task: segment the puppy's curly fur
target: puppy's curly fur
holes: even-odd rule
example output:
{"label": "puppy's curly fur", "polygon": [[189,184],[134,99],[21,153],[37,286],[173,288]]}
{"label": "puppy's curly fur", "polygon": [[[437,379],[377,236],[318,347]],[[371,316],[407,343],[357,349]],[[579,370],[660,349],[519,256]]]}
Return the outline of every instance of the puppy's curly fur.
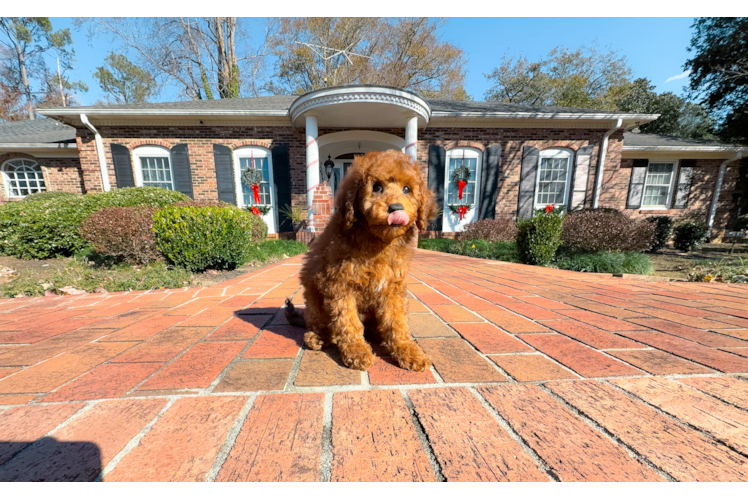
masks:
{"label": "puppy's curly fur", "polygon": [[[402,368],[424,372],[432,362],[411,337],[407,321],[406,278],[417,243],[417,230],[425,230],[429,219],[433,217],[435,209],[434,199],[417,165],[408,155],[393,151],[366,154],[355,159],[341,183],[335,199],[335,211],[323,233],[315,238],[306,255],[300,275],[305,301],[304,321],[307,329],[304,339],[309,348],[317,350],[330,343],[337,345],[345,366],[368,371],[375,359],[371,348],[364,338],[364,324],[372,325],[382,343]],[[390,225],[387,220],[393,205],[400,204],[410,220],[407,225]],[[300,318],[293,322],[293,307],[288,300],[286,313],[292,323],[300,323]]]}

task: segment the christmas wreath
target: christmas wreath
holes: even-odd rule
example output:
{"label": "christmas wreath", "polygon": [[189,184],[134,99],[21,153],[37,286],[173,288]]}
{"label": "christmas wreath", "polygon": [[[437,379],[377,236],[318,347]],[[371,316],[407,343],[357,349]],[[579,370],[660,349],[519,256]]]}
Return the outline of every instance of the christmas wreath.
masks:
{"label": "christmas wreath", "polygon": [[261,170],[254,168],[248,168],[243,172],[241,177],[242,181],[245,185],[249,186],[253,193],[254,203],[259,205],[260,201],[259,190],[260,184],[263,180],[263,178]]}
{"label": "christmas wreath", "polygon": [[467,204],[465,205],[448,205],[451,211],[459,216],[459,220],[463,220],[467,212],[473,208],[473,204]]}
{"label": "christmas wreath", "polygon": [[463,194],[463,190],[467,185],[468,181],[470,177],[470,170],[463,164],[454,170],[452,177],[452,181],[456,183],[458,188],[458,197],[461,201]]}
{"label": "christmas wreath", "polygon": [[258,205],[260,206],[256,206],[246,207],[246,209],[256,215],[261,215],[263,216],[267,214],[271,209],[272,208],[268,205]]}

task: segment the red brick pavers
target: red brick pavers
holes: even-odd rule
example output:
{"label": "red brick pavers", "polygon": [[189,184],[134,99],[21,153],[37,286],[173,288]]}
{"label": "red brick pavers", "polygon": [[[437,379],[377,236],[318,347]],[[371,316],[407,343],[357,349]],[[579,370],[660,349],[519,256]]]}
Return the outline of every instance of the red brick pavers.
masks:
{"label": "red brick pavers", "polygon": [[300,255],[208,288],[0,300],[0,481],[695,481],[745,481],[748,475],[748,287],[736,285],[636,281],[419,251],[409,275],[409,323],[415,340],[433,359],[433,368],[419,373],[402,370],[384,348],[374,343],[376,362],[366,374],[343,366],[334,347],[314,352],[303,347],[303,329],[286,324],[282,309],[285,296],[303,308],[298,276]]}

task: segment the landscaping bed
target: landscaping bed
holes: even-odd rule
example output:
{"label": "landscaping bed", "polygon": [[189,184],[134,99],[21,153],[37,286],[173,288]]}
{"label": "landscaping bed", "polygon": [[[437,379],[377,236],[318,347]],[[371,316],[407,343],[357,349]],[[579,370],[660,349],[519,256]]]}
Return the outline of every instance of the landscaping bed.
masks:
{"label": "landscaping bed", "polygon": [[6,297],[158,289],[215,284],[266,264],[306,251],[306,244],[294,241],[266,241],[267,227],[258,213],[218,201],[195,201],[180,193],[160,188],[120,188],[111,192],[81,195],[53,192],[32,195],[21,201],[0,206],[0,262],[0,295]]}

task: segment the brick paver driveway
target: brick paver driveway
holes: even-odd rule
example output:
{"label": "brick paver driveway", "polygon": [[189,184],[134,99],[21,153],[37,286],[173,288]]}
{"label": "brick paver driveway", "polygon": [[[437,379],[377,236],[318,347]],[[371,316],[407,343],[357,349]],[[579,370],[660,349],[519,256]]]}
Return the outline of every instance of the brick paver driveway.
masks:
{"label": "brick paver driveway", "polygon": [[748,287],[737,285],[640,282],[419,251],[410,276],[410,323],[413,334],[435,362],[432,371],[416,374],[398,369],[383,353],[368,374],[343,368],[333,352],[304,351],[300,329],[286,325],[281,307],[286,295],[302,304],[297,276],[300,256],[210,288],[0,301],[0,480],[213,481],[423,480],[474,481],[648,481],[681,480],[742,481],[748,479],[748,341]]}

